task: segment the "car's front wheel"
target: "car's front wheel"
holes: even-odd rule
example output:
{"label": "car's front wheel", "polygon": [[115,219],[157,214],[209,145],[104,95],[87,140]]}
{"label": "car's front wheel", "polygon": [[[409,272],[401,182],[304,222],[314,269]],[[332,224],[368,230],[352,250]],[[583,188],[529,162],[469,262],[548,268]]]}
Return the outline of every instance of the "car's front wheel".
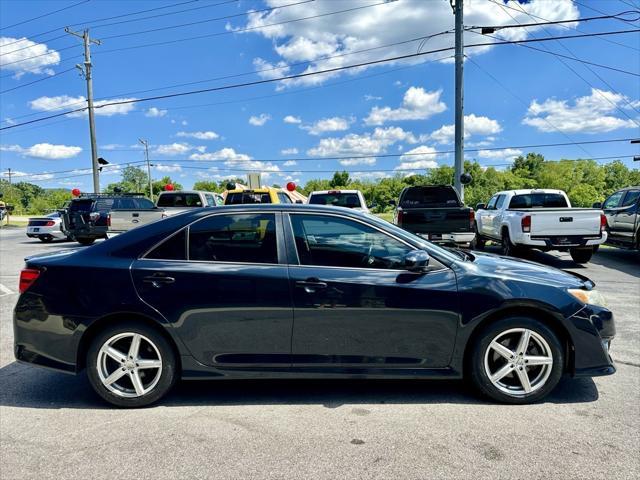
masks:
{"label": "car's front wheel", "polygon": [[527,404],[541,400],[553,390],[562,376],[564,362],[563,349],[556,335],[544,324],[534,319],[526,317],[510,317],[491,324],[477,337],[470,360],[469,370],[474,384],[484,395],[501,402],[515,404]]}
{"label": "car's front wheel", "polygon": [[121,323],[105,329],[94,338],[87,352],[87,365],[88,377],[93,388],[107,402],[122,407],[142,407],[155,402],[164,396],[173,386],[177,378],[176,358],[170,343],[157,331],[143,323]]}

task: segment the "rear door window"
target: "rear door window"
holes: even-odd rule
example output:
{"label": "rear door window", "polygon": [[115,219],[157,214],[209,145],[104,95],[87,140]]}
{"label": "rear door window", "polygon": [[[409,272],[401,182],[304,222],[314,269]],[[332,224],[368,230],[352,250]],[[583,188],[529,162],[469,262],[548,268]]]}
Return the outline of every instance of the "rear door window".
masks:
{"label": "rear door window", "polygon": [[176,260],[186,260],[186,229],[182,229],[181,231],[165,240],[148,253],[144,258],[153,259]]}
{"label": "rear door window", "polygon": [[196,261],[272,264],[278,263],[277,252],[277,242],[275,224],[275,214],[250,213],[252,214],[214,215],[201,220],[191,225],[189,229],[189,260]]}
{"label": "rear door window", "polygon": [[626,207],[634,205],[637,202],[640,197],[640,190],[631,190],[626,193],[626,194],[623,201],[622,202],[621,207]]}
{"label": "rear door window", "polygon": [[503,205],[506,197],[506,195],[500,194],[502,195],[498,195],[495,205],[495,208],[498,209],[502,208]]}

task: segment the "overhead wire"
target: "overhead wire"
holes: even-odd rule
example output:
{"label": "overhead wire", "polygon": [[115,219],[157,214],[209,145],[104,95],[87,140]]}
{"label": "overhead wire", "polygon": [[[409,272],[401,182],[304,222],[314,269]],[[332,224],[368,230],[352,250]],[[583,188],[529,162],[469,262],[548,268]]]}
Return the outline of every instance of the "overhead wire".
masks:
{"label": "overhead wire", "polygon": [[69,9],[74,8],[88,2],[90,0],[83,0],[79,2],[44,14],[7,26],[0,27],[0,32],[18,26],[58,13]]}

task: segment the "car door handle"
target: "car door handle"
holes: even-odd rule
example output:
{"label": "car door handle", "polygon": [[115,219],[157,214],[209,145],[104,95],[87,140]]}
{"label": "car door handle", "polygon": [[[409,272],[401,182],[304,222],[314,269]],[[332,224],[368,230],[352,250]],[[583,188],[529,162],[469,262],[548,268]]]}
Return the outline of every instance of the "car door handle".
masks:
{"label": "car door handle", "polygon": [[317,279],[308,279],[303,281],[296,281],[296,287],[304,288],[306,293],[313,293],[319,290],[327,288],[328,284]]}
{"label": "car door handle", "polygon": [[171,284],[175,282],[175,278],[162,275],[154,274],[155,275],[144,277],[143,280],[145,283],[149,283],[156,288],[160,288],[164,284]]}

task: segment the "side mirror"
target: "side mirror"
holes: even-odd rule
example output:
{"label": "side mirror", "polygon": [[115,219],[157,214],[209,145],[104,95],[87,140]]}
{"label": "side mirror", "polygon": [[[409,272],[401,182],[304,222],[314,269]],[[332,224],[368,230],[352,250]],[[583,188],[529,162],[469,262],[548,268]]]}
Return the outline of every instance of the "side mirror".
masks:
{"label": "side mirror", "polygon": [[602,207],[602,203],[600,202],[594,202],[592,206],[592,208],[599,209],[603,208]]}
{"label": "side mirror", "polygon": [[480,210],[485,209],[486,205],[483,203],[478,203],[476,206],[475,211]]}
{"label": "side mirror", "polygon": [[295,204],[302,204],[305,203],[301,200],[297,200],[296,199]]}
{"label": "side mirror", "polygon": [[397,204],[396,200],[392,199],[389,201],[389,205],[394,206],[394,207],[398,205]]}
{"label": "side mirror", "polygon": [[430,258],[429,254],[423,250],[415,250],[408,253],[404,258],[404,268],[411,272],[418,272],[416,273],[424,272],[428,266]]}

